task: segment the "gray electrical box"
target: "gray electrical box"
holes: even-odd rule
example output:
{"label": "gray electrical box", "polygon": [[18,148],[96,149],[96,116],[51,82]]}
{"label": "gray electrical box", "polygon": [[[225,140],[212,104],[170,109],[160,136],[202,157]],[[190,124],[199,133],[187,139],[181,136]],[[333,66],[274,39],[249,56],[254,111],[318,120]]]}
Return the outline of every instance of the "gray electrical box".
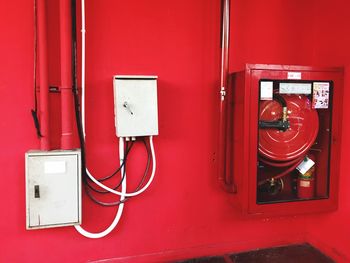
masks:
{"label": "gray electrical box", "polygon": [[81,224],[81,157],[80,150],[72,150],[70,151],[30,151],[25,154],[26,168],[26,225],[27,229],[45,228]]}
{"label": "gray electrical box", "polygon": [[118,137],[130,137],[145,136],[158,135],[158,119],[157,96],[157,76],[114,76],[113,83],[114,89],[115,117],[116,133]]}

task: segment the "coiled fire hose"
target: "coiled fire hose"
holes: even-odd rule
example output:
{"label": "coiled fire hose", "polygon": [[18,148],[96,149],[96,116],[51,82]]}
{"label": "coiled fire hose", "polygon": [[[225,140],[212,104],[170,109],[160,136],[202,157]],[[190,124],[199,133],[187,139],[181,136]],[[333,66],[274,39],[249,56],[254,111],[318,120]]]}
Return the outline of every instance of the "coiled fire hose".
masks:
{"label": "coiled fire hose", "polygon": [[319,124],[317,111],[312,108],[311,102],[307,96],[303,95],[290,95],[274,93],[273,100],[267,101],[262,101],[260,104],[259,129],[259,161],[266,165],[282,169],[285,168],[285,170],[267,179],[259,181],[258,184],[260,186],[268,182],[273,182],[287,175],[297,168],[306,156],[309,150],[314,143],[318,134]]}

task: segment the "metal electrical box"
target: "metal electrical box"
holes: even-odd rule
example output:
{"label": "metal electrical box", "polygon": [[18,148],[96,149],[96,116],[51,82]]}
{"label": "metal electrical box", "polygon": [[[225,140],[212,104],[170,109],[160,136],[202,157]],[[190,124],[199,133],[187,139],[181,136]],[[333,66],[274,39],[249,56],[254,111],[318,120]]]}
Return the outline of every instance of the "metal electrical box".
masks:
{"label": "metal electrical box", "polygon": [[28,151],[25,156],[26,176],[26,225],[27,229],[32,229],[54,227],[81,224],[81,157],[80,150],[74,150],[70,151],[51,151],[47,152],[39,151]]}
{"label": "metal electrical box", "polygon": [[228,155],[230,159],[226,161],[231,165],[231,175],[227,180],[236,184],[237,194],[243,211],[249,215],[283,215],[336,210],[338,202],[338,194],[343,88],[343,68],[330,68],[278,65],[247,65],[245,71],[239,72],[232,75],[230,88],[228,96],[232,107],[229,111],[228,123],[230,127],[228,139],[232,153]]}
{"label": "metal electrical box", "polygon": [[157,96],[157,76],[114,76],[113,80],[115,109],[115,118],[116,132],[118,137],[130,137],[145,136],[158,135],[158,119]]}

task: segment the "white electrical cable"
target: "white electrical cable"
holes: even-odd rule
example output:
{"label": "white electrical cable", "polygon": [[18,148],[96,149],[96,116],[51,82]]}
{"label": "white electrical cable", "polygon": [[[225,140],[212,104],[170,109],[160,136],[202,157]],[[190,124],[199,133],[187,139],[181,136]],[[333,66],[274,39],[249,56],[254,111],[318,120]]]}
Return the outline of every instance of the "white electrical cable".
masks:
{"label": "white electrical cable", "polygon": [[131,197],[136,196],[140,194],[146,190],[152,182],[153,181],[156,169],[156,162],[155,153],[154,149],[153,140],[152,136],[149,136],[150,145],[152,157],[152,172],[149,180],[145,186],[141,189],[135,192],[129,193],[123,193],[110,188],[100,182],[90,174],[88,170],[87,169],[87,173],[90,179],[96,184],[102,188],[110,192],[111,193],[118,195],[123,195],[127,197]]}
{"label": "white electrical cable", "polygon": [[[120,201],[122,201],[127,197],[135,196],[145,191],[149,186],[152,182],[154,178],[156,167],[156,161],[154,148],[152,136],[149,137],[152,159],[152,173],[149,180],[145,186],[137,192],[131,193],[126,193],[126,171],[124,171],[125,167],[123,164],[124,160],[121,158],[124,158],[124,139],[120,136],[119,143],[119,152],[120,164],[121,168],[120,170],[122,183],[122,187],[121,192],[112,189],[99,182],[96,178],[95,179],[86,167],[86,172],[90,179],[102,188],[110,192],[121,196]],[[84,140],[86,135],[85,128],[85,42],[86,44],[85,35],[86,31],[85,22],[85,0],[81,0],[82,29],[81,31],[82,37],[82,66],[81,78],[82,96],[81,100],[82,108],[82,125]],[[104,237],[110,233],[116,226],[121,218],[124,206],[124,201],[119,206],[115,218],[110,226],[105,230],[99,233],[93,233],[89,232],[84,229],[79,225],[75,226],[75,229],[81,234],[86,237],[95,239]]]}
{"label": "white electrical cable", "polygon": [[[82,31],[81,29],[82,37],[82,70],[81,74],[82,80],[81,78],[82,92],[82,114],[83,112],[82,121],[82,125],[84,138],[85,140],[85,31],[86,33],[85,26],[85,1],[81,0],[82,24]],[[76,225],[75,228],[79,233],[88,238],[92,238],[94,239],[101,238],[109,234],[116,226],[120,220],[124,206],[123,202],[119,206],[115,218],[109,227],[105,230],[99,233],[92,233],[85,230],[80,225]],[[123,164],[124,152],[124,143],[123,138],[120,138],[119,143],[119,156],[120,160],[121,170],[122,189],[122,194],[120,200],[122,202],[125,198],[124,194],[126,191],[126,174],[123,181],[124,168]]]}
{"label": "white electrical cable", "polygon": [[[89,232],[84,229],[79,225],[76,225],[75,228],[79,233],[88,238],[92,238],[94,239],[101,238],[109,234],[116,226],[120,220],[123,210],[124,206],[124,202],[123,202],[119,204],[118,210],[116,215],[111,225],[105,230],[101,232],[97,233],[93,233]],[[119,152],[121,169],[120,174],[121,172],[121,179],[123,179],[124,170],[124,166],[122,166],[124,155],[124,143],[123,138],[120,138],[119,143]],[[122,194],[120,200],[121,201],[125,200],[126,186],[126,174],[122,183]]]}
{"label": "white electrical cable", "polygon": [[[82,71],[81,75],[82,79],[81,81],[82,91],[82,126],[84,137],[85,140],[85,106],[85,31],[86,33],[85,24],[85,1],[81,0],[82,20],[82,31],[81,29],[82,37]],[[145,191],[149,186],[153,180],[155,174],[156,166],[156,160],[155,156],[153,143],[152,138],[152,136],[150,136],[150,145],[152,153],[152,173],[150,178],[148,182],[143,188],[136,192],[130,193],[125,193],[125,197],[130,197],[138,195]],[[110,188],[101,183],[89,172],[88,168],[86,168],[86,172],[90,179],[99,186],[104,189],[110,192],[111,193],[118,195],[123,195],[123,193]]]}

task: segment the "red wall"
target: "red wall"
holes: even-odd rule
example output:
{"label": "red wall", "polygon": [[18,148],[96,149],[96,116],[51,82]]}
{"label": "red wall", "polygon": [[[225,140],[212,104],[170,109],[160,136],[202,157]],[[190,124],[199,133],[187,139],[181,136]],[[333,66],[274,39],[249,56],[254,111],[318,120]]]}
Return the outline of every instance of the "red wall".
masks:
{"label": "red wall", "polygon": [[[0,222],[1,244],[0,261],[73,262],[114,258],[116,262],[153,262],[300,242],[308,240],[336,258],[349,258],[349,244],[345,241],[350,231],[342,229],[349,217],[349,195],[347,189],[346,147],[350,142],[345,137],[343,146],[341,202],[339,211],[333,214],[245,220],[229,201],[229,196],[219,188],[216,179],[219,68],[220,60],[220,0],[179,0],[175,1],[149,0],[124,1],[120,0],[86,0],[87,24],[87,149],[88,165],[94,173],[101,176],[113,170],[118,160],[113,117],[112,78],[113,74],[155,74],[159,76],[159,136],[155,138],[158,167],[156,179],[148,191],[127,203],[121,222],[113,233],[102,240],[90,240],[80,236],[72,227],[33,231],[25,231],[24,158],[25,151],[39,147],[30,113],[33,102],[33,7],[31,1],[15,0],[1,3],[0,16],[1,98],[0,108],[3,113],[0,123],[2,128],[0,140],[3,150],[0,154],[3,184],[0,193],[3,218]],[[232,0],[231,70],[241,69],[245,63],[307,64],[339,65],[348,64],[349,54],[346,49],[350,40],[344,37],[349,21],[342,3],[328,0],[317,1],[253,0]],[[58,8],[57,0],[49,2],[50,26],[50,81],[52,85],[59,85]],[[92,231],[102,230],[112,221],[116,208],[100,208],[84,198],[83,226]],[[52,95],[52,115],[58,118],[57,95]],[[142,166],[142,147],[131,161]],[[54,121],[54,145],[57,146],[59,125]],[[130,168],[130,177],[138,169]],[[345,113],[349,110],[345,103]],[[345,124],[344,133],[349,128]]]}
{"label": "red wall", "polygon": [[245,63],[282,64],[290,65],[309,64],[312,62],[312,50],[314,45],[312,38],[313,23],[312,22],[314,1],[292,0],[294,1],[272,0],[261,1],[257,0],[250,0],[246,1],[240,0],[232,0],[231,31],[231,62],[230,66],[232,71],[243,70]]}
{"label": "red wall", "polygon": [[350,194],[349,190],[350,180],[349,175],[350,171],[349,164],[349,152],[350,142],[349,138],[350,128],[349,121],[350,108],[348,103],[350,82],[350,25],[350,19],[348,11],[350,8],[350,2],[345,0],[330,1],[326,0],[318,1],[314,8],[313,25],[314,23],[313,38],[314,46],[312,59],[315,64],[322,65],[345,65],[344,113],[342,147],[340,188],[339,197],[339,210],[335,213],[329,214],[310,219],[310,225],[308,230],[307,239],[314,244],[318,246],[331,255],[339,262],[350,262],[350,244],[349,240],[350,232],[349,224],[350,218]]}

